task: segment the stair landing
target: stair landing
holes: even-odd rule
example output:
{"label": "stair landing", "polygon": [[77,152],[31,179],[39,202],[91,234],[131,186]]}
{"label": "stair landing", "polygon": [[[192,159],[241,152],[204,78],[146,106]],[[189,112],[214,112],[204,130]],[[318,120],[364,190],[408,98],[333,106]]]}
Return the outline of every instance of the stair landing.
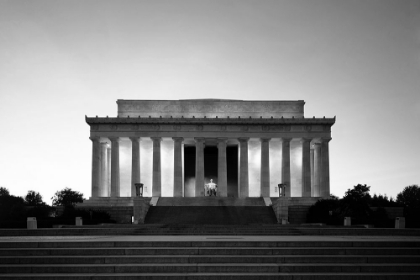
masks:
{"label": "stair landing", "polygon": [[213,197],[160,197],[158,201],[156,206],[217,206],[267,206],[262,197],[235,198],[231,197],[217,197],[211,196]]}

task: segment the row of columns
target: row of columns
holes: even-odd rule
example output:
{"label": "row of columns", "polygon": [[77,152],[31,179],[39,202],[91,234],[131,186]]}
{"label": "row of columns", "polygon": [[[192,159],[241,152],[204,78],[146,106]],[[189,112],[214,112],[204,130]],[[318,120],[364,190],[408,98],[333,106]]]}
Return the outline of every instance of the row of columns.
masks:
{"label": "row of columns", "polygon": [[[107,192],[112,197],[119,197],[120,191],[119,150],[120,137],[109,137],[111,144],[111,150],[106,143],[100,143],[100,137],[91,137],[93,145],[92,150],[92,197],[107,196]],[[328,144],[331,138],[322,138],[320,143],[314,143],[314,149],[311,149],[311,138],[302,138],[302,197],[328,197],[330,193],[329,170],[329,151]],[[239,191],[239,197],[249,197],[248,150],[248,144],[249,138],[238,138],[240,150]],[[270,138],[261,138],[261,197],[270,197],[270,159],[269,146]],[[183,183],[182,151],[183,137],[174,137],[174,197],[183,197],[182,189]],[[227,138],[219,138],[218,143],[218,196],[227,197],[227,167],[226,154]],[[161,196],[161,137],[151,137],[153,144],[153,157],[152,196]],[[196,138],[196,175],[195,192],[196,196],[204,196],[204,150],[205,138]],[[291,192],[290,143],[293,138],[282,138],[282,183],[286,185],[286,196],[290,198]],[[130,137],[132,144],[132,159],[131,194],[135,197],[135,183],[140,183],[140,137]]]}

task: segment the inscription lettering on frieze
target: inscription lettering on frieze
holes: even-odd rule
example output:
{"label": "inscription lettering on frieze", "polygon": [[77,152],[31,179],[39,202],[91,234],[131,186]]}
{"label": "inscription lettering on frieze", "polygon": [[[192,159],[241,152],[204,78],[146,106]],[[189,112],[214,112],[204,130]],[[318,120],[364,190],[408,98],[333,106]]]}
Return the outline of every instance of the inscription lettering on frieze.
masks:
{"label": "inscription lettering on frieze", "polygon": [[220,128],[221,131],[226,131],[227,130],[227,126],[225,125],[221,125]]}
{"label": "inscription lettering on frieze", "polygon": [[305,131],[311,131],[312,130],[312,126],[311,125],[307,125],[304,127]]}
{"label": "inscription lettering on frieze", "polygon": [[175,125],[174,124],[173,129],[177,131],[181,130],[181,125]]}
{"label": "inscription lettering on frieze", "polygon": [[201,131],[203,130],[203,125],[197,125],[196,128],[196,130]]}
{"label": "inscription lettering on frieze", "polygon": [[118,126],[116,125],[110,125],[110,129],[114,131],[118,129]]}
{"label": "inscription lettering on frieze", "polygon": [[139,125],[132,125],[131,128],[131,130],[139,130]]}

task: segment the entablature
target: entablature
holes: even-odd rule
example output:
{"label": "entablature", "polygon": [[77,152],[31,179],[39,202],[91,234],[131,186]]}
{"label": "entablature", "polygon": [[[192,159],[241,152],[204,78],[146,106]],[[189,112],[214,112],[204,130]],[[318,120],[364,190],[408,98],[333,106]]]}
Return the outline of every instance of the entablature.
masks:
{"label": "entablature", "polygon": [[331,126],[335,123],[336,117],[332,118],[293,118],[252,118],[217,118],[193,118],[154,118],[150,117],[146,118],[136,117],[137,118],[123,117],[125,118],[117,117],[89,117],[85,116],[86,121],[89,125],[102,124],[170,124],[189,125],[193,124],[200,125],[218,125],[222,124],[229,125],[271,125],[280,124],[303,125],[309,125],[313,124],[322,125],[327,125]]}

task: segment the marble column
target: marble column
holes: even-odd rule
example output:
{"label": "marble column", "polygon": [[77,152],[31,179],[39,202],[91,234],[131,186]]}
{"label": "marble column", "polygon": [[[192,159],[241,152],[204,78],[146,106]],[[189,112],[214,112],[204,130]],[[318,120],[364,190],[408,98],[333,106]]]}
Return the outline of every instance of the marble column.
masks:
{"label": "marble column", "polygon": [[108,137],[111,141],[111,197],[120,197],[120,179],[119,160],[119,144],[120,138],[118,137]]}
{"label": "marble column", "polygon": [[261,186],[261,190],[260,192],[262,197],[270,197],[270,169],[269,144],[270,138],[261,138],[261,176],[260,180]]}
{"label": "marble column", "polygon": [[161,195],[161,141],[161,137],[151,137],[151,138],[153,142],[153,164],[152,191],[152,196],[155,197],[160,197]]}
{"label": "marble column", "polygon": [[310,160],[311,176],[311,197],[314,197],[314,166],[314,151],[313,146],[315,145],[312,145],[312,148],[310,150]]}
{"label": "marble column", "polygon": [[104,142],[105,143],[101,143],[101,148],[100,146],[101,152],[101,181],[99,191],[99,196],[104,197],[105,197],[109,196],[108,189],[108,158],[107,151],[108,147],[108,143]]}
{"label": "marble column", "polygon": [[306,138],[302,138],[302,197],[311,197],[311,169],[310,154],[311,148],[310,150],[311,140],[313,139]]}
{"label": "marble column", "polygon": [[321,181],[320,188],[320,196],[326,198],[330,197],[330,188],[329,167],[329,142],[332,138],[322,138],[321,141],[321,171],[322,169],[320,180]]}
{"label": "marble column", "polygon": [[227,164],[226,151],[227,139],[225,138],[219,138],[218,141],[218,182],[217,180],[218,188],[217,195],[221,197],[227,197]]}
{"label": "marble column", "polygon": [[195,197],[200,197],[204,196],[204,183],[205,185],[204,178],[204,138],[195,138],[196,144],[196,161],[195,188]]}
{"label": "marble column", "polygon": [[175,137],[173,138],[174,142],[174,197],[182,197],[183,191],[182,192],[183,182],[183,171],[182,150],[182,146],[184,138],[179,137]]}
{"label": "marble column", "polygon": [[131,197],[135,197],[136,195],[136,189],[135,184],[137,183],[141,183],[140,172],[140,141],[141,141],[139,137],[129,137],[132,142],[132,162],[131,183]]}
{"label": "marble column", "polygon": [[313,197],[319,197],[320,195],[320,188],[321,168],[321,147],[320,143],[314,143],[314,173],[313,192]]}
{"label": "marble column", "polygon": [[100,138],[98,137],[89,137],[92,142],[92,174],[91,197],[99,197],[100,193],[100,188],[99,188],[101,181],[101,168],[100,155],[101,157],[100,150],[101,146],[100,145]]}
{"label": "marble column", "polygon": [[244,198],[249,197],[249,182],[248,161],[248,144],[249,138],[239,138],[240,148],[240,181],[239,196],[240,198]]}
{"label": "marble column", "polygon": [[290,138],[282,138],[282,183],[285,184],[286,190],[286,197],[290,197],[291,195],[291,180],[290,149],[290,143],[292,139]]}
{"label": "marble column", "polygon": [[107,147],[107,197],[110,197],[111,191],[111,148],[109,144]]}

